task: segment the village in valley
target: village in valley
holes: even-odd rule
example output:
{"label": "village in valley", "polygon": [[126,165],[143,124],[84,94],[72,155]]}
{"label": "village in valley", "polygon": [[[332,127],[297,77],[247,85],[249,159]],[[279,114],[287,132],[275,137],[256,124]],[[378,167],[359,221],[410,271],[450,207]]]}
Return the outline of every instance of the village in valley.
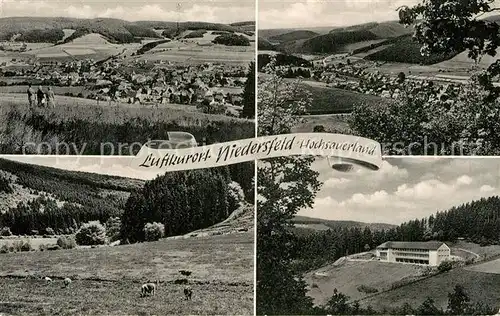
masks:
{"label": "village in valley", "polygon": [[[241,22],[236,26],[215,24],[214,29],[200,29],[204,27],[208,28],[214,24],[196,25],[191,29],[189,24],[175,25],[168,30],[168,38],[165,29],[146,29],[157,37],[136,37],[132,43],[127,42],[121,43],[110,36],[106,36],[90,30],[82,33],[79,37],[74,36],[76,30],[64,29],[64,37],[55,43],[33,43],[19,42],[15,36],[3,41],[0,46],[0,93],[25,93],[30,83],[36,90],[40,85],[44,90],[51,86],[56,95],[95,100],[96,104],[100,101],[143,105],[180,104],[195,106],[203,112],[213,114],[226,114],[237,118],[242,110],[242,96],[255,48],[252,29],[253,22]],[[107,25],[105,20],[100,22]]]}

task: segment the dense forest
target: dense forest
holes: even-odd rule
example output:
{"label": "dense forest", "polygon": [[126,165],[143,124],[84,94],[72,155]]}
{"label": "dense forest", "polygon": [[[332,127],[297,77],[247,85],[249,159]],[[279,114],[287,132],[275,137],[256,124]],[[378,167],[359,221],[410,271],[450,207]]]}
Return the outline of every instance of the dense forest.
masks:
{"label": "dense forest", "polygon": [[[167,236],[180,234],[207,227],[225,220],[240,204],[245,195],[239,184],[232,180],[232,172],[239,173],[238,168],[246,168],[241,165],[202,170],[194,170],[168,173],[153,180],[146,181],[68,171],[13,162],[6,160],[0,160],[0,188],[3,194],[21,194],[25,197],[15,207],[11,207],[0,214],[0,228],[7,226],[14,235],[38,235],[50,231],[57,234],[72,234],[84,223],[91,221],[107,222],[111,218],[120,217],[123,226],[122,237],[132,242],[143,240],[144,225],[149,222],[160,222],[164,224]],[[251,175],[247,181],[250,188],[251,184]],[[8,172],[13,176],[5,176]]]}
{"label": "dense forest", "polygon": [[158,222],[164,224],[166,236],[180,235],[197,229],[209,227],[226,219],[233,210],[235,204],[230,202],[230,187],[231,179],[228,167],[216,168],[166,173],[166,174],[146,183],[143,189],[133,193],[128,200],[122,218],[121,238],[130,242],[145,241],[143,228],[146,223]]}
{"label": "dense forest", "polygon": [[294,242],[295,248],[294,256],[296,269],[301,272],[315,269],[332,262],[344,256],[372,249],[386,241],[424,241],[435,240],[451,242],[461,238],[484,246],[494,244],[500,244],[500,197],[484,198],[455,207],[448,210],[439,212],[426,218],[411,220],[391,229],[372,230],[368,227],[363,228],[357,227],[333,227],[328,230],[306,233],[302,230],[296,234]]}

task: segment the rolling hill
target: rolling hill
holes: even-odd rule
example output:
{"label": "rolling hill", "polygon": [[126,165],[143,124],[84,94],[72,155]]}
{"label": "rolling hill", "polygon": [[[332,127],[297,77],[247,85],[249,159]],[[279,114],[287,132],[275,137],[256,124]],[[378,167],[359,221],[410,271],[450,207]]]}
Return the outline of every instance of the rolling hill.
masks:
{"label": "rolling hill", "polygon": [[[158,38],[162,37],[155,30],[167,31],[166,34],[176,32],[178,26],[180,31],[187,30],[199,30],[203,29],[208,30],[236,32],[234,31],[248,31],[256,26],[254,22],[248,22],[234,23],[231,25],[218,23],[198,22],[185,22],[141,21],[133,22],[117,19],[106,18],[84,19],[58,17],[54,18],[36,17],[9,17],[0,19],[0,40],[9,40],[17,36],[15,40],[19,41],[38,36],[39,41],[45,40],[48,42],[55,43],[64,39],[67,42],[87,34],[94,33],[100,34],[112,42],[117,43],[123,43],[140,42],[140,38]],[[64,30],[74,30],[74,33],[66,38]]]}
{"label": "rolling hill", "polygon": [[268,40],[270,40],[274,42],[283,42],[294,41],[304,39],[308,39],[318,35],[318,33],[312,31],[304,30],[299,30],[295,31],[292,31],[287,33],[274,36],[268,38]]}
{"label": "rolling hill", "polygon": [[296,226],[300,225],[299,228],[306,228],[316,230],[322,230],[320,227],[324,229],[324,227],[332,228],[341,227],[358,227],[362,229],[366,227],[370,228],[370,230],[375,231],[389,229],[396,227],[396,225],[389,224],[383,223],[368,223],[353,221],[332,220],[328,220],[308,217],[304,216],[295,216],[292,221]]}
{"label": "rolling hill", "polygon": [[16,162],[0,158],[0,174],[3,179],[7,179],[13,192],[0,191],[0,214],[6,213],[9,209],[17,207],[21,202],[26,203],[33,200],[49,198],[55,200],[60,208],[67,204],[74,204],[87,209],[98,208],[105,209],[114,214],[120,214],[130,193],[135,190],[140,188],[145,184],[143,180],[123,178],[89,173],[68,171]]}
{"label": "rolling hill", "polygon": [[276,50],[289,53],[302,53],[331,54],[351,51],[351,49],[345,47],[350,44],[363,43],[359,48],[372,45],[373,41],[382,42],[389,39],[411,34],[414,30],[411,28],[406,28],[395,21],[377,23],[376,22],[339,28],[331,28],[329,32],[315,32],[311,29],[295,30],[284,30],[281,33],[276,30],[267,30],[259,31],[259,35],[264,39],[272,42],[275,41],[281,43],[275,47]]}

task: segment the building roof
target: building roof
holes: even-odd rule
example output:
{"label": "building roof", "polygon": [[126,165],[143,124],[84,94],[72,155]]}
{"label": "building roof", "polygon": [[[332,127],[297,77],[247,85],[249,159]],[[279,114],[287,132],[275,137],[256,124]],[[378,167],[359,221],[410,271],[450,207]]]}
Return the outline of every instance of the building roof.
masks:
{"label": "building roof", "polygon": [[437,241],[419,242],[398,242],[388,241],[378,246],[377,248],[398,248],[417,249],[436,250],[444,244],[444,242]]}

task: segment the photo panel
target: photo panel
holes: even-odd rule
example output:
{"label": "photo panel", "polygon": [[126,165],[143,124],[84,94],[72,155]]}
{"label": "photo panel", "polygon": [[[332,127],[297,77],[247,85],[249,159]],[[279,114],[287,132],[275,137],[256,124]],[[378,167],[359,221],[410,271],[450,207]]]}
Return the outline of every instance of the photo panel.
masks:
{"label": "photo panel", "polygon": [[381,142],[383,155],[481,155],[494,156],[499,154],[498,119],[500,112],[498,101],[497,37],[498,17],[495,1],[459,2],[450,0],[441,2],[425,1],[287,1],[260,0],[258,10],[258,69],[260,77],[279,74],[287,82],[300,82],[299,88],[309,95],[310,104],[302,111],[303,121],[293,129],[298,132],[311,132],[316,130],[361,136]]}
{"label": "photo panel", "polygon": [[254,273],[255,243],[254,206],[255,164],[251,158],[237,163],[212,163],[227,144],[255,137],[255,1],[239,1],[238,6],[226,1],[46,1],[3,1],[0,6],[0,288],[0,314],[143,315],[254,315]]}
{"label": "photo panel", "polygon": [[[498,290],[499,230],[498,209],[500,189],[500,157],[477,158],[467,157],[386,157],[377,172],[356,165],[348,172],[334,170],[326,158],[310,158],[308,162],[302,157],[300,166],[308,165],[309,174],[302,170],[301,187],[308,181],[309,189],[298,191],[294,182],[279,180],[280,195],[268,185],[259,188],[257,240],[257,314],[278,314],[381,315],[473,315],[495,315],[499,309]],[[259,165],[259,179],[268,178],[263,167]],[[276,203],[289,212],[277,212]],[[303,197],[303,203],[296,198],[297,192]],[[272,162],[275,170],[280,162]]]}

